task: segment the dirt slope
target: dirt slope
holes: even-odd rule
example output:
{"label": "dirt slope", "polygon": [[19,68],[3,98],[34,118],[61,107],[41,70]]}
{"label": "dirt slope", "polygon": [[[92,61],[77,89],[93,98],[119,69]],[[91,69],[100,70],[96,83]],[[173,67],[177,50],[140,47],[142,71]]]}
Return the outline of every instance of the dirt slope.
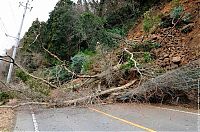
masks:
{"label": "dirt slope", "polygon": [[[199,18],[200,1],[198,0],[180,0],[180,4],[184,7],[184,12],[187,13],[191,14],[192,18],[190,23],[181,25],[179,28],[173,28],[169,27],[165,28],[159,28],[153,33],[148,36],[149,37],[144,39],[146,40],[150,40],[161,44],[161,47],[152,51],[152,52],[155,56],[155,64],[161,67],[163,67],[169,70],[174,69],[178,67],[186,64],[193,60],[194,60],[200,57],[200,16]],[[141,22],[135,27],[131,30],[130,31],[127,38],[130,40],[140,40],[144,37],[144,33],[142,27],[142,19]],[[173,7],[172,8],[172,3],[166,3],[162,9],[160,9],[155,7],[156,12],[160,12],[161,13],[165,16],[169,15],[169,14]],[[191,31],[187,33],[182,32],[183,28],[188,27],[186,26],[191,26]]]}

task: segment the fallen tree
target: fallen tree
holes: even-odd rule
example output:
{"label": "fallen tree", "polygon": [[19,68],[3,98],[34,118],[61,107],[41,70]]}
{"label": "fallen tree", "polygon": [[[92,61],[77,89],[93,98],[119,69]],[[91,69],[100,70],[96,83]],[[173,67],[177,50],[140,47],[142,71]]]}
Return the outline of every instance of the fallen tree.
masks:
{"label": "fallen tree", "polygon": [[[122,64],[118,64],[115,66],[113,66],[113,67],[98,74],[90,76],[91,75],[79,75],[75,73],[66,67],[65,62],[60,59],[55,55],[43,47],[43,49],[53,57],[62,63],[63,63],[64,69],[70,73],[73,74],[71,75],[77,78],[89,78],[90,80],[85,83],[90,84],[93,82],[97,80],[99,80],[106,77],[109,73],[110,75],[110,69],[112,72],[113,73],[120,70]],[[26,74],[32,78],[50,86],[51,88],[58,89],[59,87],[44,79],[33,75],[34,74],[31,74],[25,69],[20,65],[17,63],[15,61],[11,56],[7,55],[5,56],[0,56],[0,60],[7,62],[12,63],[20,69]],[[135,71],[139,72],[141,75],[141,73],[137,66],[136,61],[135,64],[135,69],[136,67]],[[130,54],[130,52],[126,49],[124,50]],[[133,57],[132,60],[134,60]],[[131,56],[132,58],[132,53]]]}
{"label": "fallen tree", "polygon": [[[48,50],[42,46],[45,52],[46,52],[50,55],[57,60],[62,63],[62,65],[66,71],[70,73],[73,77],[78,78],[83,78],[90,79],[84,83],[84,85],[88,84],[88,85],[96,81],[97,80],[99,80],[106,77],[108,75],[115,72],[119,71],[122,65],[123,64],[118,64],[112,67],[111,68],[101,72],[101,73],[94,75],[80,75],[76,73],[68,68],[67,67],[65,64],[66,63],[59,58],[59,57],[52,53]],[[135,69],[133,70],[137,71],[140,75],[142,78],[142,74],[140,70],[137,66],[137,62],[133,59],[133,54],[129,51],[126,49],[128,48],[124,48],[123,50],[128,53],[131,57],[130,59],[134,62],[134,65]],[[81,86],[76,86],[78,87],[83,86],[83,84],[79,85]]]}
{"label": "fallen tree", "polygon": [[64,101],[63,105],[67,106],[75,104],[74,105],[76,105],[77,103],[81,103],[84,102],[88,100],[91,100],[93,98],[97,98],[95,97],[101,96],[106,94],[110,94],[110,93],[119,91],[125,89],[127,89],[128,88],[136,82],[136,80],[134,80],[120,87],[112,88],[101,92],[93,95],[80,98],[72,100],[66,101]]}
{"label": "fallen tree", "polygon": [[97,93],[96,94],[80,98],[66,101],[60,102],[59,104],[55,103],[41,102],[33,102],[21,103],[14,106],[0,106],[0,108],[9,108],[14,109],[22,106],[29,105],[43,105],[49,107],[68,106],[74,105],[81,104],[85,102],[92,102],[92,100],[98,97],[103,95],[112,93],[113,92],[117,92],[121,90],[127,89],[128,88],[136,82],[138,80],[132,80],[132,81],[124,85],[119,87],[113,88]]}
{"label": "fallen tree", "polygon": [[168,103],[172,104],[183,103],[191,103],[196,105],[197,104],[198,92],[200,76],[200,59],[199,59],[184,66],[175,70],[168,72],[162,75],[148,80],[142,84],[142,85],[135,89],[119,97],[118,96],[118,101],[130,100],[135,101],[145,102],[156,103]]}

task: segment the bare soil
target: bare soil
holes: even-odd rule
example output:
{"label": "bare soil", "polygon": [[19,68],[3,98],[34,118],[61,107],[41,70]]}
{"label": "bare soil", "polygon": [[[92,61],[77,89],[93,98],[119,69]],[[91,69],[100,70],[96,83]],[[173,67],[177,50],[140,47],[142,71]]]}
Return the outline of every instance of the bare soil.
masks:
{"label": "bare soil", "polygon": [[13,122],[14,124],[15,113],[14,115],[15,112],[13,110],[5,108],[0,108],[0,131],[3,131],[1,132],[6,131],[11,131],[12,130]]}
{"label": "bare soil", "polygon": [[[200,40],[199,38],[200,34],[200,30],[199,23],[200,25],[199,10],[199,0],[188,1],[186,0],[180,0],[181,5],[184,7],[184,12],[188,13],[192,15],[191,23],[190,23],[193,27],[189,33],[182,33],[181,30],[184,26],[180,27],[179,29],[175,28],[171,29],[171,27],[169,28],[158,28],[155,32],[150,34],[148,38],[144,38],[144,40],[148,40],[155,41],[161,44],[161,47],[152,51],[152,55],[153,53],[155,57],[155,65],[166,69],[167,70],[171,70],[181,66],[187,64],[192,61],[198,59],[200,56],[200,44],[199,46]],[[142,27],[142,19],[129,33],[127,37],[130,40],[141,40],[145,35],[145,34]],[[172,8],[172,3],[166,3],[162,9],[158,8],[160,7],[155,7],[156,12],[159,12],[166,16],[167,15],[169,15],[169,13],[173,7]],[[170,32],[167,36],[165,35],[169,32]],[[186,25],[187,26],[190,24]]]}

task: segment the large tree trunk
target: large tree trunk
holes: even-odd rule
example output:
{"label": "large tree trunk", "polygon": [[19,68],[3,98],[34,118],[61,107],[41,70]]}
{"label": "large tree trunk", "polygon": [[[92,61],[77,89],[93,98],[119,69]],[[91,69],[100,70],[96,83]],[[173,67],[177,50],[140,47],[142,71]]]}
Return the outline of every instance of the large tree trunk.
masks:
{"label": "large tree trunk", "polygon": [[145,82],[139,87],[127,93],[119,98],[119,100],[133,99],[133,100],[149,102],[158,103],[166,102],[167,103],[174,103],[174,102],[178,103],[179,101],[183,103],[190,103],[197,104],[198,91],[199,85],[198,83],[200,79],[200,59],[199,59],[182,67],[164,74],[155,78],[150,79]]}

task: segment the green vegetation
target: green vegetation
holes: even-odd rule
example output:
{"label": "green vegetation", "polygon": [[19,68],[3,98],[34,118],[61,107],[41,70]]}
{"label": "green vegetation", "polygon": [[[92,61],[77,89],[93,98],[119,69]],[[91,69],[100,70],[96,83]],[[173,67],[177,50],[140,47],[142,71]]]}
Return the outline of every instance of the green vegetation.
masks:
{"label": "green vegetation", "polygon": [[174,7],[171,12],[170,15],[171,18],[176,19],[180,18],[180,17],[183,12],[183,6],[177,6],[179,7]]}
{"label": "green vegetation", "polygon": [[155,14],[151,11],[148,11],[144,13],[143,28],[143,30],[147,33],[149,33],[150,32],[152,28],[156,28],[158,25],[159,27],[159,25],[161,21],[160,15],[153,15]]}
{"label": "green vegetation", "polygon": [[192,17],[190,13],[185,13],[185,14],[182,19],[184,22],[185,24],[186,22],[186,24],[191,22]]}
{"label": "green vegetation", "polygon": [[[145,32],[151,32],[151,30],[159,25],[160,21],[160,16],[148,11],[158,0],[151,0],[143,1],[145,0],[127,1],[123,0],[105,1],[101,0],[98,2],[93,1],[87,2],[87,0],[82,2],[80,0],[78,5],[69,0],[59,0],[54,9],[49,15],[47,22],[41,22],[36,19],[32,24],[32,25],[21,41],[22,47],[20,50],[20,61],[25,68],[31,73],[47,80],[53,84],[58,85],[62,84],[72,79],[71,74],[62,66],[63,61],[66,67],[77,74],[86,74],[91,70],[98,60],[94,60],[99,57],[99,53],[95,53],[98,46],[101,46],[105,53],[109,52],[118,47],[121,38],[125,37],[130,28],[134,25],[139,18],[144,14],[144,20],[143,24]],[[41,84],[28,76],[20,70],[17,70],[15,75],[37,92],[38,91],[48,95],[48,87],[44,86],[44,91],[38,88]],[[141,45],[133,45],[133,50],[146,52],[143,57],[145,62],[149,62],[152,58],[149,53],[151,49],[157,47],[158,44],[146,41]],[[133,62],[129,59],[128,62],[124,67],[126,69],[133,67]],[[61,61],[55,58],[58,57]]]}
{"label": "green vegetation", "polygon": [[134,63],[130,58],[127,63],[122,65],[121,66],[120,68],[126,71],[128,71],[132,68],[134,67]]}
{"label": "green vegetation", "polygon": [[71,79],[71,74],[67,72],[64,68],[64,67],[57,65],[58,66],[54,66],[47,69],[43,72],[41,73],[43,74],[42,77],[43,75],[46,79],[48,76],[48,80],[51,82],[57,82],[55,81],[63,83],[64,82]]}
{"label": "green vegetation", "polygon": [[27,80],[26,84],[28,84],[32,91],[39,93],[40,93],[47,96],[48,94],[49,96],[50,89],[48,85],[42,83],[37,81],[38,80],[30,79],[28,80]]}
{"label": "green vegetation", "polygon": [[87,72],[90,68],[92,63],[91,61],[91,57],[95,56],[95,53],[94,53],[90,51],[83,51],[85,52],[81,52],[77,54],[73,57],[71,59],[72,61],[71,65],[71,69],[76,73],[87,73]]}
{"label": "green vegetation", "polygon": [[3,101],[4,101],[10,98],[10,95],[8,93],[4,92],[0,92],[0,102]]}
{"label": "green vegetation", "polygon": [[85,54],[81,53],[78,54],[73,57],[72,56],[72,60],[71,58],[72,62],[71,66],[73,70],[77,73],[81,73],[81,72],[83,69],[83,65],[86,65],[88,60],[87,61],[87,56]]}
{"label": "green vegetation", "polygon": [[144,55],[144,61],[148,63],[148,62],[152,61],[152,57],[150,53],[149,52],[145,52]]}
{"label": "green vegetation", "polygon": [[20,78],[23,82],[26,82],[30,77],[25,73],[21,70],[20,69],[16,69],[16,77]]}
{"label": "green vegetation", "polygon": [[[76,4],[69,0],[60,0],[56,5],[54,9],[50,14],[50,17],[47,22],[40,22],[36,19],[23,38],[21,42],[24,48],[20,49],[24,59],[23,62],[30,72],[32,72],[38,68],[37,63],[29,63],[30,61],[34,62],[33,58],[36,53],[44,56],[41,62],[43,66],[47,67],[51,67],[60,64],[57,60],[50,55],[44,51],[43,46],[52,53],[57,56],[62,60],[66,61],[71,62],[71,58],[79,52],[83,51],[88,50],[94,51],[96,46],[98,42],[108,49],[111,49],[117,46],[118,42],[115,35],[125,36],[130,27],[137,21],[137,18],[141,16],[143,12],[151,7],[158,0],[148,0],[147,2],[137,1],[120,1],[116,0],[112,2],[99,1],[99,3],[91,2],[86,3],[84,2],[80,3],[83,9],[80,11]],[[146,31],[149,27],[153,26],[147,21],[145,28]],[[153,18],[153,23],[158,23],[157,17]],[[28,53],[29,58],[25,57]]]}

